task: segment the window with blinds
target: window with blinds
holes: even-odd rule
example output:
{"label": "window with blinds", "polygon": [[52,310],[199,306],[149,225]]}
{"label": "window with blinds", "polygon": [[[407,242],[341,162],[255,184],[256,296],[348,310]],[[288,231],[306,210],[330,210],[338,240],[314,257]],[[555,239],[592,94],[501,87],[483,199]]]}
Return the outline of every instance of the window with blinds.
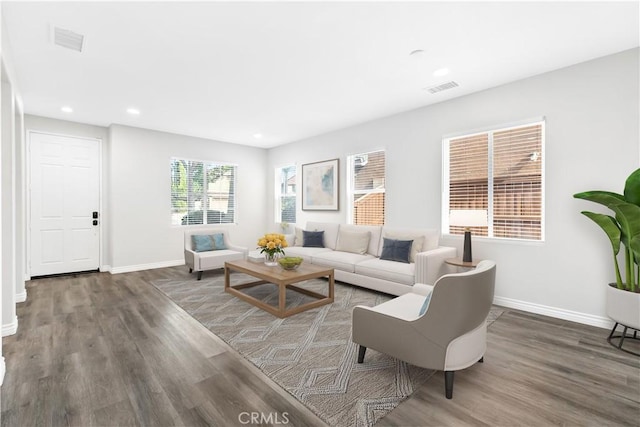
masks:
{"label": "window with blinds", "polygon": [[349,200],[351,216],[351,223],[358,225],[383,225],[385,220],[385,151],[382,150],[349,156],[348,161],[348,166],[350,170],[349,195]]}
{"label": "window with blinds", "polygon": [[[543,211],[544,199],[542,181],[544,122],[538,122],[520,126],[494,130],[444,140],[445,161],[444,212],[460,209],[478,209],[487,210],[489,222],[488,227],[471,227],[471,231],[475,235],[503,238],[533,240],[543,240]],[[443,233],[462,234],[465,228],[449,226],[446,213],[443,217]]]}
{"label": "window with blinds", "polygon": [[296,205],[297,179],[296,166],[294,165],[276,168],[275,180],[276,178],[276,219],[280,222],[284,222],[292,224],[296,222]]}
{"label": "window with blinds", "polygon": [[236,200],[236,180],[237,166],[218,163],[171,158],[171,225],[222,224],[235,222]]}

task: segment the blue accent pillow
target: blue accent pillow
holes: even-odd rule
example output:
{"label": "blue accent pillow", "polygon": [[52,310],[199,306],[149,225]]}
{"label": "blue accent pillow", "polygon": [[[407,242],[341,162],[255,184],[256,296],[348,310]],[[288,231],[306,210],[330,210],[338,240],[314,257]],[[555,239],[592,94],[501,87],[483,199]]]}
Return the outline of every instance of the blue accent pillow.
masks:
{"label": "blue accent pillow", "polygon": [[211,235],[192,235],[192,247],[195,252],[199,252],[210,251],[214,250],[214,242]]}
{"label": "blue accent pillow", "polygon": [[303,247],[315,247],[324,248],[324,231],[307,231],[303,230]]}
{"label": "blue accent pillow", "polygon": [[419,316],[421,316],[425,314],[427,310],[431,299],[432,293],[433,292],[429,292],[429,293],[426,297],[424,302],[419,312]]}
{"label": "blue accent pillow", "polygon": [[397,240],[393,239],[383,238],[383,246],[382,253],[379,259],[385,260],[401,262],[406,263],[410,263],[409,259],[412,247],[413,240]]}
{"label": "blue accent pillow", "polygon": [[212,234],[212,236],[215,250],[220,250],[227,249],[227,248],[224,242],[224,236],[222,233]]}

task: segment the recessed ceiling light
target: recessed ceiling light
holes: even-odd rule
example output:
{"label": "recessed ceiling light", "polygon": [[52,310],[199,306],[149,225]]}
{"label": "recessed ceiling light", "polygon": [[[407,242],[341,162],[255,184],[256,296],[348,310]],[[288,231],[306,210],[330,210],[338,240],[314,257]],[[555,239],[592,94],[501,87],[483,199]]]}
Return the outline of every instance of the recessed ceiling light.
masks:
{"label": "recessed ceiling light", "polygon": [[411,56],[420,55],[424,53],[424,50],[420,49],[416,49],[416,50],[411,51],[409,55]]}
{"label": "recessed ceiling light", "polygon": [[448,74],[449,74],[450,70],[447,68],[441,68],[437,70],[436,69],[433,73],[433,76],[438,77],[444,76]]}
{"label": "recessed ceiling light", "polygon": [[73,110],[71,107],[67,106],[63,106],[60,110],[66,113],[70,113],[74,111]]}
{"label": "recessed ceiling light", "polygon": [[129,108],[126,110],[128,114],[135,115],[139,115],[140,113],[140,111],[138,109],[134,108]]}
{"label": "recessed ceiling light", "polygon": [[254,135],[253,133],[253,137],[256,139],[261,139],[263,135],[259,133],[255,133]]}

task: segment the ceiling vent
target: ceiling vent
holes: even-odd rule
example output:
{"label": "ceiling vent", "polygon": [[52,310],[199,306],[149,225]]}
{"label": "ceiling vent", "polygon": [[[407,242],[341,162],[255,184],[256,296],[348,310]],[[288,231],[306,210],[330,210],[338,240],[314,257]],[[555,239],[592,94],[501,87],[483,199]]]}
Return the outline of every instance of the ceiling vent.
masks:
{"label": "ceiling vent", "polygon": [[63,47],[80,52],[82,52],[84,41],[84,36],[75,32],[58,27],[54,27],[54,44]]}
{"label": "ceiling vent", "polygon": [[433,94],[446,90],[454,88],[460,86],[454,81],[450,81],[445,83],[425,88],[423,88],[432,94]]}

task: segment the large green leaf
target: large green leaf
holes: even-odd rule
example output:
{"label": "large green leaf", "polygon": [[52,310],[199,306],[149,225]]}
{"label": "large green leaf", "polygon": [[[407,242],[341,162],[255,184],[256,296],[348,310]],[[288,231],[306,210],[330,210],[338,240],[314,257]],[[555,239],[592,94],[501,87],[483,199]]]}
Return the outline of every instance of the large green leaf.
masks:
{"label": "large green leaf", "polygon": [[640,167],[627,178],[625,185],[624,193],[624,197],[626,201],[635,205],[640,206]]}
{"label": "large green leaf", "polygon": [[608,215],[586,211],[580,212],[591,219],[603,229],[611,241],[612,247],[614,254],[618,254],[620,249],[621,237],[621,232],[614,218]]}
{"label": "large green leaf", "polygon": [[633,237],[630,241],[629,247],[631,248],[634,254],[636,261],[636,263],[640,264],[640,234],[634,236]]}
{"label": "large green leaf", "polygon": [[628,242],[632,236],[635,236],[640,233],[640,206],[629,203],[621,202],[623,203],[612,204],[608,206],[616,213],[615,219],[619,222],[621,232],[625,238],[625,241]]}
{"label": "large green leaf", "polygon": [[624,196],[620,194],[611,192],[603,191],[588,191],[586,192],[576,193],[573,197],[575,198],[587,200],[607,206],[616,203],[624,202],[625,200]]}

